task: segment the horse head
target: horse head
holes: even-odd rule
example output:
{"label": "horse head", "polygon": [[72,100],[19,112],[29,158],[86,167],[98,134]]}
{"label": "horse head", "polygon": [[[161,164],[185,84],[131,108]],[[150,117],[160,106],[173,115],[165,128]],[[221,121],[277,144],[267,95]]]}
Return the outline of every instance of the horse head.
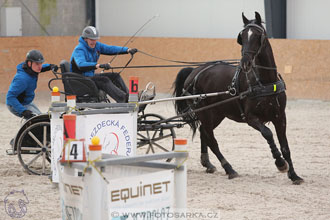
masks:
{"label": "horse head", "polygon": [[251,69],[256,57],[257,57],[263,48],[266,40],[266,33],[264,28],[262,25],[262,23],[260,15],[258,12],[255,12],[255,19],[251,20],[248,20],[244,15],[244,13],[242,13],[242,17],[244,24],[244,28],[239,34],[237,38],[237,42],[242,46],[241,52],[242,50],[242,57],[240,63],[243,71],[248,73]]}

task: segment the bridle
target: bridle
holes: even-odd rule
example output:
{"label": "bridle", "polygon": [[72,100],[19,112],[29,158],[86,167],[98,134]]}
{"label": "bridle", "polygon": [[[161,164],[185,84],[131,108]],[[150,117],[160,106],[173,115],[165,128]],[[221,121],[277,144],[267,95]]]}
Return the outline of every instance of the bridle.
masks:
{"label": "bridle", "polygon": [[[232,83],[229,89],[231,95],[234,96],[238,93],[238,80],[240,72],[245,72],[246,81],[251,92],[248,96],[253,97],[257,97],[270,95],[274,94],[279,93],[285,90],[285,86],[284,82],[281,77],[277,72],[277,67],[270,67],[258,65],[255,64],[255,58],[260,54],[262,49],[265,47],[266,35],[265,30],[261,26],[252,23],[245,26],[243,30],[239,34],[237,38],[237,42],[242,46],[242,35],[243,31],[251,27],[256,29],[261,32],[260,47],[256,50],[247,50],[242,48],[242,56],[248,56],[251,60],[252,65],[250,71],[244,71],[242,67],[242,63],[240,63],[233,78]],[[257,69],[273,70],[277,73],[279,77],[278,81],[274,83],[266,84],[261,83],[259,76],[257,73]],[[250,80],[248,76],[249,73],[253,74],[257,84],[256,85],[252,85]]]}
{"label": "bridle", "polygon": [[252,66],[253,68],[257,68],[269,70],[273,70],[277,71],[277,67],[269,67],[258,65],[255,64],[255,59],[260,53],[263,48],[264,48],[266,39],[267,37],[264,28],[256,24],[251,23],[251,24],[246,25],[243,30],[239,33],[237,40],[237,41],[241,46],[242,44],[242,32],[247,29],[251,27],[253,27],[257,29],[257,30],[261,32],[260,46],[259,47],[257,50],[247,50],[242,48],[242,52],[241,50],[242,56],[242,57],[245,55],[249,57],[252,61]]}

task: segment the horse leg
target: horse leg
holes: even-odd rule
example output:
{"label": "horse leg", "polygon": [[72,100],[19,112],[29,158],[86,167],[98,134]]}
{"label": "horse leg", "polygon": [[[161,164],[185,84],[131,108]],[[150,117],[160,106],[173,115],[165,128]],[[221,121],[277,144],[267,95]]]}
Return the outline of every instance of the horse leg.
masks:
{"label": "horse leg", "polygon": [[211,163],[209,159],[208,148],[207,142],[205,138],[206,138],[205,133],[202,126],[200,127],[200,131],[201,149],[201,162],[202,166],[207,168],[206,171],[208,173],[214,173],[216,171],[216,167]]}
{"label": "horse leg", "polygon": [[224,157],[221,153],[217,142],[214,136],[213,128],[206,128],[205,126],[201,125],[202,126],[200,130],[203,135],[203,139],[210,148],[211,150],[217,157],[229,178],[230,179],[234,178],[238,176],[237,172],[234,170],[230,164]]}
{"label": "horse leg", "polygon": [[282,117],[279,120],[273,121],[281,149],[281,151],[285,160],[286,160],[289,166],[288,173],[287,173],[289,178],[292,180],[293,184],[298,185],[302,183],[303,181],[303,179],[298,176],[295,172],[293,166],[292,160],[291,159],[291,155],[287,139],[286,134],[286,117],[285,112]]}
{"label": "horse leg", "polygon": [[247,121],[248,125],[261,132],[262,136],[266,139],[267,143],[268,143],[271,150],[272,155],[275,160],[275,165],[277,166],[278,170],[282,172],[286,172],[288,170],[286,161],[283,159],[281,154],[276,145],[274,141],[273,135],[270,129],[261,122],[260,121],[257,117],[253,117],[249,116]]}

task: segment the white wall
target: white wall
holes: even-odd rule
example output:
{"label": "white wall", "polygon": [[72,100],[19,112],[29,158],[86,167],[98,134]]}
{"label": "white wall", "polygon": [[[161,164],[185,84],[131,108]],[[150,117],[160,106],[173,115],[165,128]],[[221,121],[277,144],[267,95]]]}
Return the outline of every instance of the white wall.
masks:
{"label": "white wall", "polygon": [[287,38],[292,39],[317,39],[330,40],[330,0],[287,0]]}
{"label": "white wall", "polygon": [[[8,27],[13,28],[21,23],[21,35],[26,36],[42,36],[48,34],[43,30],[46,30],[50,36],[64,36],[81,35],[83,29],[88,23],[87,19],[86,0],[54,0],[50,1],[24,0],[0,0],[0,36],[5,36],[9,35],[4,30]],[[10,27],[3,24],[7,21],[2,16],[6,16],[5,11],[17,7],[21,7],[21,15],[17,14],[13,16],[16,17],[8,19]]]}
{"label": "white wall", "polygon": [[101,35],[106,36],[131,36],[144,24],[155,15],[159,15],[148,24],[137,36],[156,37],[181,37],[204,38],[236,38],[243,25],[241,15],[242,11],[250,19],[254,18],[254,12],[258,11],[264,20],[264,0],[96,0],[96,25],[100,30]]}
{"label": "white wall", "polygon": [[1,12],[0,17],[0,24],[1,22],[0,29],[0,36],[22,36],[22,18],[21,7],[3,7],[1,8],[0,9]]}

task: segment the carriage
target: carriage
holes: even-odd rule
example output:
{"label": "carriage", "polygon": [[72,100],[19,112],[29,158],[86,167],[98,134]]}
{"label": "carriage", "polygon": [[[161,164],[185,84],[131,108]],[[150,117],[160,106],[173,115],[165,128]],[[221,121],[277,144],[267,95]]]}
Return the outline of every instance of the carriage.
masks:
{"label": "carriage", "polygon": [[[214,153],[230,179],[237,177],[237,173],[221,153],[217,141],[214,136],[213,130],[226,118],[242,123],[246,123],[262,134],[269,146],[277,168],[280,172],[286,172],[293,184],[300,184],[304,181],[295,173],[286,136],[286,118],[285,111],[286,105],[285,82],[277,71],[273,53],[264,28],[261,23],[261,16],[256,12],[255,19],[249,20],[242,14],[244,29],[239,33],[237,41],[242,47],[242,57],[239,63],[223,61],[197,62],[182,62],[197,68],[184,68],[178,74],[174,83],[174,97],[177,116],[165,119],[161,116],[156,114],[144,114],[144,110],[147,104],[153,101],[141,102],[139,113],[137,130],[138,134],[137,149],[147,145],[146,153],[155,152],[155,147],[165,151],[173,150],[174,146],[173,141],[175,134],[174,128],[189,124],[194,133],[199,129],[201,142],[201,164],[207,168],[206,172],[213,173],[216,169],[209,159],[208,154],[208,147]],[[13,146],[24,168],[33,173],[30,165],[40,157],[42,161],[42,172],[33,172],[37,174],[46,174],[43,167],[50,159],[49,144],[49,132],[50,128],[48,115],[42,115],[33,118],[25,123],[18,133]],[[62,77],[55,77],[62,81],[65,88],[67,79],[70,86],[78,84],[81,77],[72,74],[67,76],[63,70]],[[276,146],[271,130],[266,126],[266,122],[273,122],[280,145],[280,151]],[[94,90],[93,101],[104,101],[104,96],[100,96],[98,91]],[[21,155],[32,155],[32,159],[23,160]],[[165,141],[163,146],[159,141],[168,138],[172,141]],[[92,97],[81,94],[83,99]],[[38,130],[39,136],[34,135],[34,130]],[[30,141],[35,143],[33,147],[29,146]],[[68,91],[73,88],[68,87],[64,90]],[[154,94],[147,99],[154,99]],[[182,120],[173,120],[179,118]]]}
{"label": "carriage", "polygon": [[[10,154],[18,155],[19,162],[29,174],[42,175],[50,175],[51,151],[51,129],[50,114],[41,114],[26,121],[19,130],[12,144],[12,149],[10,149]],[[137,123],[137,150],[139,154],[144,154],[164,152],[168,152],[174,150],[174,139],[176,138],[175,127],[183,127],[182,123],[171,123],[167,121],[162,122],[165,118],[159,114],[153,113],[144,113],[148,104],[148,100],[153,100],[156,95],[155,85],[151,82],[147,84],[145,89],[139,92],[139,101],[144,100],[147,104],[139,104]],[[61,69],[60,73],[53,71],[55,77],[49,81],[48,85],[50,89],[54,81],[62,81],[64,88],[63,95],[76,95],[77,107],[80,111],[96,108],[108,108],[121,107],[126,108],[130,105],[126,103],[110,103],[110,99],[102,90],[98,90],[93,81],[76,73],[72,73],[68,71],[68,61],[62,61],[60,65]],[[157,121],[162,123],[155,124]]]}

